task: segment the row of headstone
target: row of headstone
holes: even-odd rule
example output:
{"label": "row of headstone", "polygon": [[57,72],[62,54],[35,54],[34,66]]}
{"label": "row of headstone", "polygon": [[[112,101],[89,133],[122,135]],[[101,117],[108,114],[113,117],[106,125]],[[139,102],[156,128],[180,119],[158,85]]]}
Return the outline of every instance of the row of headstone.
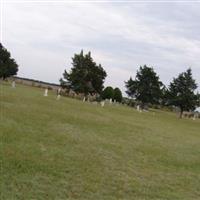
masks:
{"label": "row of headstone", "polygon": [[[56,99],[59,100],[60,100],[61,96],[61,89],[60,87],[57,91],[57,95]],[[47,97],[48,95],[48,91],[47,87],[44,91],[44,97]],[[16,85],[15,81],[12,81],[11,86],[12,88],[16,88]]]}
{"label": "row of headstone", "polygon": [[[106,99],[105,101],[101,101],[100,103],[101,107],[104,107],[106,102],[110,103],[108,104],[114,104],[112,103],[116,104],[116,100],[114,100],[114,103],[112,99]],[[61,89],[60,87],[57,91],[57,95],[56,99],[59,100],[60,100],[61,96]],[[44,92],[43,96],[46,97],[48,97],[48,90],[47,87],[44,91]],[[138,112],[142,112],[142,108],[141,110],[140,105],[137,105],[137,110]],[[16,86],[16,85],[15,81],[12,81],[12,88],[15,88]],[[84,97],[83,100],[84,103],[86,101],[86,97]],[[87,98],[88,103],[89,102],[89,98]]]}
{"label": "row of headstone", "polygon": [[[115,99],[114,101],[111,99],[106,99],[100,102],[101,107],[103,107],[107,104],[113,104],[118,105],[118,104]],[[84,102],[88,101],[86,102],[90,102],[90,101],[89,97],[85,98],[87,97],[83,97],[82,101]],[[92,104],[98,104],[98,102],[92,102]]]}
{"label": "row of headstone", "polygon": [[145,112],[149,112],[147,108],[143,108],[139,105],[137,105],[136,108],[137,111],[141,113],[142,111]]}
{"label": "row of headstone", "polygon": [[[100,103],[101,107],[104,107],[105,105],[105,101],[101,101]],[[86,102],[86,97],[83,97],[83,100],[81,101]],[[92,104],[97,105],[99,103],[95,102],[92,102]],[[88,103],[89,102],[89,98],[87,98]]]}
{"label": "row of headstone", "polygon": [[92,96],[88,96],[86,97],[84,96],[82,100],[82,102],[87,102],[85,101],[93,103],[93,101],[90,101],[90,97]]}
{"label": "row of headstone", "polygon": [[[109,102],[111,105],[112,103],[116,104],[116,100],[115,99],[113,103],[112,99],[106,99],[105,101],[101,101],[100,103],[101,107],[104,107],[106,102]],[[56,99],[59,100],[60,100],[61,96],[61,89],[60,87],[57,91],[57,95]],[[42,96],[47,97],[48,95],[48,90],[47,87],[44,91],[44,95]],[[142,110],[140,106],[141,105],[137,105],[136,109],[137,109],[138,112],[142,112]],[[16,88],[16,84],[15,81],[12,81],[12,88]],[[86,97],[84,97],[83,100],[84,103],[86,101]],[[89,102],[89,98],[87,98],[88,103]],[[195,117],[194,118],[195,120]]]}
{"label": "row of headstone", "polygon": [[[112,104],[116,106],[120,105],[120,103],[118,103],[115,99],[114,101],[111,99],[104,99],[106,100],[102,100],[102,101],[98,103],[97,101],[92,101],[91,103],[96,105],[100,104],[101,106],[102,107],[103,107],[108,104],[112,105]],[[88,101],[86,102],[90,102],[89,96],[88,98],[84,97],[83,97],[82,101],[84,102]]]}
{"label": "row of headstone", "polygon": [[111,104],[116,104],[117,103],[116,100],[112,100],[112,98],[108,99],[105,99],[105,103],[108,104],[106,103]]}

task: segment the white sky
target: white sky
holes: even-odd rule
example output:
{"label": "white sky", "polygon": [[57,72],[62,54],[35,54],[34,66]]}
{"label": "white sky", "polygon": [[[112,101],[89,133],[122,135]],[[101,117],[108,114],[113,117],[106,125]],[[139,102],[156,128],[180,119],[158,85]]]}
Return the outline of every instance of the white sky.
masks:
{"label": "white sky", "polygon": [[200,2],[178,2],[174,3],[166,2],[125,2],[125,3],[113,1],[105,2],[74,2],[70,1],[53,3],[43,1],[44,3],[39,2],[21,1],[14,3],[14,1],[4,0],[1,15],[1,25],[2,43],[11,53],[19,65],[19,76],[57,83],[65,69],[69,70],[71,67],[71,58],[75,53],[79,53],[82,48],[85,52],[91,51],[93,57],[96,62],[102,64],[108,75],[106,79],[105,86],[110,85],[114,87],[118,87],[124,91],[124,81],[128,80],[131,76],[134,78],[136,72],[140,65],[144,65],[153,66],[159,75],[162,81],[167,84],[176,76],[181,72],[191,67],[198,84],[200,84]]}

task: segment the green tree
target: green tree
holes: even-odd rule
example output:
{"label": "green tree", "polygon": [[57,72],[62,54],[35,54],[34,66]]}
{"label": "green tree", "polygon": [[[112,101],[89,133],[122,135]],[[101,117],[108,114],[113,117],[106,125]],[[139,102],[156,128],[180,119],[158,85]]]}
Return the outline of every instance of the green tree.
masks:
{"label": "green tree", "polygon": [[73,58],[72,59],[72,67],[70,73],[65,70],[63,75],[63,79],[60,79],[61,86],[65,88],[66,87],[67,87],[78,93],[83,93],[86,95],[96,93],[100,94],[102,92],[103,86],[104,81],[107,75],[105,71],[101,65],[100,64],[98,65],[94,62],[90,52],[84,55],[82,50],[80,54],[75,54]]}
{"label": "green tree", "polygon": [[197,106],[200,107],[200,94],[198,92],[197,95]]}
{"label": "green tree", "polygon": [[170,83],[168,91],[168,96],[169,104],[172,105],[176,106],[180,108],[180,118],[182,118],[182,114],[184,110],[187,111],[193,110],[198,104],[198,94],[194,92],[197,88],[197,85],[195,81],[192,76],[192,71],[190,68],[186,70],[186,72],[181,73],[176,79],[175,77],[171,83]]}
{"label": "green tree", "polygon": [[111,86],[107,86],[109,87],[106,87],[103,91],[101,95],[102,97],[102,99],[113,99],[114,97],[114,91],[112,87]]}
{"label": "green tree", "polygon": [[117,101],[117,102],[121,102],[123,97],[122,98],[122,93],[120,89],[119,88],[115,88],[114,90],[114,94],[113,99]]}
{"label": "green tree", "polygon": [[150,104],[159,104],[161,100],[162,96],[162,90],[161,88],[163,85],[153,68],[147,67],[145,64],[142,68],[141,66],[138,72],[137,70],[136,76],[134,81],[131,77],[126,83],[125,81],[125,85],[127,89],[126,93],[131,97],[135,99],[140,102],[141,102],[142,106]]}
{"label": "green tree", "polygon": [[0,78],[6,79],[6,78],[17,74],[18,68],[18,66],[16,62],[12,57],[11,59],[11,55],[4,46],[0,43]]}

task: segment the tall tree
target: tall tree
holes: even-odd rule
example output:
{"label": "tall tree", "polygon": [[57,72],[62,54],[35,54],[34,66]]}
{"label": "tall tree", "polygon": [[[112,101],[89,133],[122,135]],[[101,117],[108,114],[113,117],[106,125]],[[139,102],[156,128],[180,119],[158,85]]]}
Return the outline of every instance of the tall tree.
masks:
{"label": "tall tree", "polygon": [[125,81],[125,85],[127,89],[126,93],[131,97],[136,99],[137,101],[141,102],[142,106],[150,104],[159,104],[162,96],[162,92],[161,88],[163,85],[161,81],[160,82],[159,77],[156,73],[153,68],[148,67],[145,65],[142,67],[140,67],[136,74],[135,80],[134,81],[131,77],[126,83]]}
{"label": "tall tree", "polygon": [[11,59],[11,55],[4,46],[0,43],[0,78],[3,78],[4,79],[11,76],[16,75],[18,70],[18,66],[16,62],[12,57]]}
{"label": "tall tree", "polygon": [[113,99],[114,97],[114,91],[112,87],[110,86],[107,87],[103,90],[101,95],[103,99]]}
{"label": "tall tree", "polygon": [[197,88],[197,85],[195,81],[192,76],[192,71],[190,68],[186,70],[186,72],[181,73],[176,79],[175,77],[171,83],[170,82],[168,94],[169,104],[172,105],[176,106],[180,108],[180,118],[182,118],[182,114],[184,110],[187,111],[193,110],[198,104],[198,94],[194,92]]}
{"label": "tall tree", "polygon": [[98,93],[99,94],[102,92],[103,86],[104,81],[107,75],[105,71],[101,65],[100,64],[98,65],[94,62],[90,52],[84,55],[82,50],[80,54],[75,54],[73,58],[72,59],[72,67],[70,73],[65,70],[63,75],[63,79],[60,80],[61,86],[66,87],[66,86],[70,88],[74,91],[78,93],[83,93],[86,95],[94,93]]}
{"label": "tall tree", "polygon": [[122,93],[120,89],[119,88],[115,88],[114,91],[114,95],[113,99],[117,101],[117,102],[121,102],[123,97],[122,98]]}

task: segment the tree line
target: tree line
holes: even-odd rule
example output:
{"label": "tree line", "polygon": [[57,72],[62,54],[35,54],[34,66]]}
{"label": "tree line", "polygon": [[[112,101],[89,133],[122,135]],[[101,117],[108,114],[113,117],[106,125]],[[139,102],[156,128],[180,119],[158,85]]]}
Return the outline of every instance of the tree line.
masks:
{"label": "tree line", "polygon": [[[133,99],[143,108],[150,105],[175,106],[180,109],[180,117],[182,117],[183,111],[187,111],[194,110],[200,103],[200,96],[197,91],[198,86],[192,75],[192,71],[190,67],[184,72],[181,73],[176,77],[172,80],[168,87],[163,84],[158,75],[155,71],[153,67],[149,67],[145,65],[144,66],[140,66],[136,74],[135,78],[130,77],[130,79],[125,82],[126,92],[129,98]],[[72,66],[70,71],[64,70],[63,76],[60,80],[61,86],[66,89],[70,89],[77,93],[83,93],[86,97],[89,95],[97,95],[102,99],[110,99],[121,103],[123,99],[121,90],[118,88],[113,88],[110,86],[104,88],[104,82],[107,74],[101,64],[97,64],[92,57],[90,52],[84,54],[83,49],[80,53],[76,54],[72,57]],[[16,75],[18,70],[18,66],[15,60],[11,56],[11,55],[4,46],[0,42],[0,78],[4,79],[11,76]]]}
{"label": "tree line", "polygon": [[154,104],[166,106],[177,106],[180,110],[180,118],[182,117],[183,111],[191,111],[195,109],[199,105],[200,101],[200,96],[197,91],[197,84],[193,77],[191,68],[189,68],[184,72],[180,73],[176,78],[173,78],[172,83],[171,81],[168,87],[167,87],[161,82],[159,77],[156,73],[152,67],[148,67],[145,65],[140,67],[136,74],[136,76],[134,80],[131,78],[124,83],[127,89],[126,93],[131,97],[135,98],[141,105],[142,107],[147,106],[150,104]]}
{"label": "tree line", "polygon": [[[131,76],[129,80],[125,81],[126,92],[128,96],[136,101],[143,108],[146,106],[152,105],[175,106],[180,108],[180,117],[182,117],[183,111],[188,111],[193,110],[199,105],[200,97],[196,90],[197,88],[197,84],[193,77],[191,68],[188,68],[186,71],[179,74],[178,77],[174,78],[168,87],[164,85],[155,71],[153,67],[149,67],[145,65],[139,68],[134,79]],[[93,60],[90,52],[84,55],[82,50],[80,54],[75,54],[72,60],[72,67],[70,72],[65,71],[63,75],[63,79],[60,80],[61,84],[64,88],[67,87],[79,93],[84,93],[86,96],[90,94],[94,94],[98,93],[102,99],[111,99],[120,102],[122,101],[122,94],[119,88],[114,89],[110,86],[103,89],[103,84],[105,79],[107,75],[105,71],[101,65],[97,65]]]}

